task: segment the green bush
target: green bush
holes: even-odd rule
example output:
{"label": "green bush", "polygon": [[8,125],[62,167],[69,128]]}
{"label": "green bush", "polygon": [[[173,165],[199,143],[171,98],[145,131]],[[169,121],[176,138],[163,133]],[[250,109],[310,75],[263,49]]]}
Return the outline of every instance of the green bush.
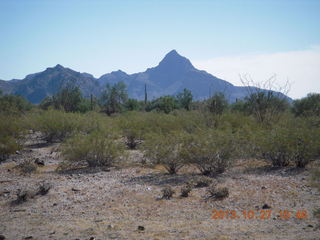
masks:
{"label": "green bush", "polygon": [[19,114],[24,113],[32,109],[32,104],[22,97],[21,96],[7,95],[0,95],[0,114]]}
{"label": "green bush", "polygon": [[149,134],[143,144],[143,148],[145,156],[149,159],[155,164],[162,164],[165,168],[170,174],[175,174],[179,169],[185,165],[185,162],[183,158],[182,153],[184,150],[184,140],[185,142],[184,134],[179,132],[175,132],[168,134]]}
{"label": "green bush", "polygon": [[307,97],[297,100],[293,102],[293,109],[292,107],[293,113],[297,116],[305,116],[303,117],[312,116],[320,116],[320,94],[313,93],[315,94],[308,94]]}
{"label": "green bush", "polygon": [[79,131],[83,128],[83,115],[76,113],[67,113],[62,111],[54,110],[49,110],[47,111],[43,111],[39,113],[31,114],[27,117],[27,121],[28,121],[31,128],[36,131],[40,131],[44,136],[45,140],[48,142],[58,141],[62,141],[65,137],[69,136],[73,133]]}
{"label": "green bush", "polygon": [[8,116],[3,115],[1,116],[0,117],[0,161],[2,161],[6,159],[9,155],[16,152],[17,150],[21,149],[21,140],[23,139],[25,134],[25,130],[23,125],[22,118],[18,117]]}
{"label": "green bush", "polygon": [[228,132],[216,131],[207,131],[205,132],[200,132],[197,134],[192,135],[185,147],[183,154],[185,158],[188,162],[193,164],[200,170],[202,174],[207,175],[214,175],[222,173],[231,165],[235,148],[234,144],[235,144],[232,134]]}
{"label": "green bush", "polygon": [[110,166],[116,161],[116,159],[122,155],[124,150],[122,144],[117,140],[117,136],[111,132],[103,131],[95,131],[88,134],[78,133],[66,140],[62,147],[62,153],[64,157],[67,161],[73,162],[80,163],[86,162],[89,167]]}
{"label": "green bush", "polygon": [[290,120],[288,121],[283,121],[277,125],[273,126],[272,129],[266,129],[261,136],[261,140],[259,141],[260,147],[261,152],[263,157],[271,161],[273,166],[280,167],[287,166],[292,163],[301,168],[305,167],[309,162],[316,158],[319,150],[319,139],[317,131],[316,131],[308,126],[306,121],[302,119],[298,119]]}

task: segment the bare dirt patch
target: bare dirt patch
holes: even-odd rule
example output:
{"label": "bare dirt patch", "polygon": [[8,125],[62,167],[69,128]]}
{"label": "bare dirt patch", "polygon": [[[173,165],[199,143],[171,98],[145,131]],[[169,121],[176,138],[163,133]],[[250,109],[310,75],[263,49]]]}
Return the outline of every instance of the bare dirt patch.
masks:
{"label": "bare dirt patch", "polygon": [[[285,169],[270,169],[265,162],[254,160],[246,161],[238,161],[235,167],[218,177],[217,181],[218,185],[229,189],[229,197],[221,201],[206,200],[206,188],[193,188],[188,197],[184,198],[179,197],[180,189],[188,182],[199,175],[191,168],[184,168],[178,175],[167,175],[161,167],[149,168],[139,165],[140,160],[135,159],[132,167],[112,168],[107,171],[97,170],[82,172],[57,173],[55,170],[61,161],[57,144],[50,145],[37,143],[28,145],[26,149],[0,165],[0,235],[4,235],[8,239],[60,239],[122,239],[306,239],[319,239],[320,233],[319,223],[312,213],[314,209],[319,208],[320,196],[316,189],[310,188],[309,177],[309,169],[296,171],[289,168]],[[9,204],[16,199],[19,189],[33,189],[43,182],[51,183],[52,187],[47,194],[38,196],[16,205]],[[15,170],[15,166],[27,158],[43,160],[45,165],[37,167],[37,172],[24,175]],[[266,203],[272,212],[270,219],[245,219],[241,215],[243,210],[261,211]],[[211,219],[213,210],[236,210],[242,218],[236,219]],[[300,210],[306,210],[309,216],[305,219],[299,219],[292,217],[286,220],[282,220],[279,215],[280,210],[289,210],[293,212]],[[161,190],[166,186],[171,186],[176,192],[171,200],[159,199],[162,195]],[[134,158],[142,156],[134,150]]]}

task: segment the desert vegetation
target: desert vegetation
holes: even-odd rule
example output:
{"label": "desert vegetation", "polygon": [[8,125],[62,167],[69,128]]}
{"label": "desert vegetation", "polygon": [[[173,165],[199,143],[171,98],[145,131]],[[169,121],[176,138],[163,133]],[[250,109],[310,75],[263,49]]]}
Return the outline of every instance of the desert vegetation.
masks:
{"label": "desert vegetation", "polygon": [[[124,176],[131,181],[160,181],[165,178],[152,202],[163,201],[167,204],[186,201],[195,201],[216,204],[227,201],[233,195],[234,187],[223,183],[230,175],[235,179],[242,178],[234,174],[242,163],[247,166],[247,171],[261,171],[260,167],[253,169],[249,167],[252,161],[258,161],[264,170],[273,169],[300,171],[312,166],[318,166],[320,151],[320,116],[317,108],[320,104],[318,94],[311,94],[302,99],[291,102],[270,92],[254,92],[246,98],[229,104],[223,94],[219,93],[204,101],[193,101],[191,92],[186,89],[176,96],[166,96],[150,101],[141,101],[128,98],[123,83],[113,86],[108,85],[103,95],[99,98],[85,99],[77,88],[62,89],[56,95],[46,99],[38,106],[29,104],[19,97],[5,95],[0,97],[1,112],[0,119],[0,159],[3,163],[12,156],[25,154],[25,143],[34,137],[45,146],[56,146],[46,157],[55,152],[60,157],[53,173],[63,176],[74,171],[113,171],[109,169],[124,169],[139,166],[137,173],[143,172],[139,177],[133,177],[131,173]],[[14,166],[12,173],[26,178],[46,172],[45,161],[40,163],[29,157]],[[12,202],[15,206],[40,199],[52,188],[41,185],[37,191],[18,190]],[[318,188],[319,171],[315,171],[311,183]],[[76,194],[80,189],[73,187],[72,191]],[[160,175],[154,175],[153,171],[161,171]],[[142,175],[146,171],[150,171],[148,175]],[[319,216],[317,208],[315,215]]]}

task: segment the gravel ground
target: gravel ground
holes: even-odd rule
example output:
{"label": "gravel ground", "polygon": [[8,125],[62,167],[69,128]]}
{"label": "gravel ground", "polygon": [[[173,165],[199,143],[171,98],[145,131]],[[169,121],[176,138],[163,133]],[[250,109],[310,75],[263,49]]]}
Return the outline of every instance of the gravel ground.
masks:
{"label": "gravel ground", "polygon": [[[11,240],[26,239],[102,239],[253,239],[320,239],[319,221],[313,216],[313,210],[320,207],[320,195],[316,189],[311,188],[309,182],[310,170],[271,169],[263,162],[255,160],[245,161],[238,161],[236,165],[217,179],[218,185],[228,187],[230,194],[224,201],[206,200],[206,188],[194,188],[188,198],[179,197],[180,188],[187,182],[197,177],[192,168],[185,168],[176,176],[167,175],[161,167],[149,168],[137,165],[105,170],[86,170],[61,173],[54,172],[61,160],[57,144],[47,145],[43,143],[29,144],[24,151],[12,156],[0,165],[0,234]],[[37,195],[20,204],[11,204],[17,197],[19,189],[35,190],[43,182],[51,183],[52,187],[47,195]],[[14,167],[28,158],[33,161],[37,158],[44,161],[46,166],[38,167],[36,172],[29,175],[23,175]],[[213,210],[235,210],[240,218],[232,219],[211,219]],[[169,184],[177,192],[171,200],[160,199],[161,189]],[[272,212],[270,219],[260,219],[260,212],[266,203]],[[254,219],[245,219],[242,210],[255,210]],[[282,210],[289,210],[292,216],[284,221],[278,214]],[[298,210],[306,210],[307,217],[299,220],[294,216]],[[136,150],[130,153],[135,158],[142,156]]]}

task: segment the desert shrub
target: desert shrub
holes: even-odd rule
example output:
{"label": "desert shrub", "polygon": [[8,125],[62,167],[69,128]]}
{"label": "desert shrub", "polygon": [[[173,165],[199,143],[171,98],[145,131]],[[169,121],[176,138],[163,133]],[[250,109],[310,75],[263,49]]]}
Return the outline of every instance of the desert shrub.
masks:
{"label": "desert shrub", "polygon": [[171,199],[175,192],[170,186],[168,186],[166,187],[161,190],[162,194],[162,199],[167,199],[167,200]]}
{"label": "desert shrub", "polygon": [[266,159],[271,161],[273,166],[280,167],[287,166],[292,163],[301,168],[305,167],[309,162],[316,158],[318,153],[319,139],[317,132],[313,129],[309,128],[306,123],[303,119],[296,119],[293,121],[286,122],[284,121],[279,124],[272,127],[272,129],[267,129],[263,134],[259,143],[261,148],[262,156]]}
{"label": "desert shrub", "polygon": [[146,133],[151,124],[148,124],[147,121],[146,115],[145,113],[133,112],[129,112],[124,114],[116,119],[116,123],[121,130],[122,135],[125,139],[125,142],[127,146],[131,149],[135,149],[142,141],[143,140]]}
{"label": "desert shrub", "polygon": [[[320,169],[319,167],[313,171],[312,174],[311,180],[312,186],[317,188],[319,192],[320,190]],[[320,213],[319,211],[319,215],[320,217]]]}
{"label": "desert shrub", "polygon": [[216,131],[208,131],[204,132],[202,131],[197,134],[192,135],[184,149],[183,156],[188,162],[193,164],[200,170],[202,174],[207,175],[214,175],[222,173],[230,166],[233,158],[234,150],[234,146],[235,142],[231,133],[226,131]]}
{"label": "desert shrub", "polygon": [[83,128],[83,119],[81,114],[75,113],[67,113],[62,111],[54,110],[50,110],[46,111],[43,111],[39,113],[31,114],[27,117],[27,121],[28,121],[31,128],[36,131],[40,131],[44,136],[47,142],[62,141],[65,137],[69,136],[73,133],[79,131]]}
{"label": "desert shrub", "polygon": [[162,164],[168,172],[168,173],[173,174],[177,173],[178,170],[185,165],[185,162],[182,153],[184,151],[184,147],[185,135],[179,132],[174,133],[166,134],[149,134],[146,138],[145,142],[143,144],[143,148],[145,156],[151,160],[155,164]]}
{"label": "desert shrub", "polygon": [[29,174],[34,173],[37,169],[36,163],[35,165],[29,158],[28,160],[26,160],[15,167],[22,173],[25,174]]}
{"label": "desert shrub", "polygon": [[214,114],[218,114],[218,115],[223,113],[228,107],[228,102],[223,93],[216,93],[215,95],[208,100],[207,101],[209,111]]}
{"label": "desert shrub", "polygon": [[213,182],[212,178],[211,178],[204,176],[198,176],[197,178],[193,180],[190,184],[194,187],[196,188],[200,188],[207,187],[213,183]]}
{"label": "desert shrub", "polygon": [[122,82],[119,82],[113,85],[107,84],[99,100],[100,105],[102,109],[102,111],[109,115],[116,113],[119,113],[123,111],[125,107],[124,106],[128,98],[127,89],[126,85]]}
{"label": "desert shrub", "polygon": [[277,92],[271,91],[262,91],[257,91],[252,93],[248,96],[245,99],[244,109],[247,114],[251,114],[255,117],[258,122],[263,122],[267,123],[277,118],[280,114],[288,109],[289,105],[288,101],[283,94]]}
{"label": "desert shrub", "polygon": [[192,186],[191,185],[187,185],[181,188],[181,192],[180,196],[183,197],[188,197],[190,192],[192,191]]}
{"label": "desert shrub", "polygon": [[222,200],[228,197],[229,195],[229,191],[227,187],[223,187],[217,188],[216,185],[213,185],[209,186],[207,190],[208,194],[208,197],[216,200]]}
{"label": "desert shrub", "polygon": [[22,97],[21,96],[9,95],[1,95],[0,93],[0,113],[3,114],[9,114],[18,115],[22,113],[24,113],[32,109],[32,104]]}
{"label": "desert shrub", "polygon": [[15,152],[20,149],[21,149],[21,141],[24,137],[25,133],[25,131],[21,117],[16,117],[5,115],[1,115],[0,118],[0,161],[2,161],[6,159],[9,155]]}
{"label": "desert shrub", "polygon": [[314,94],[308,94],[307,97],[294,101],[293,104],[292,110],[295,115],[298,116],[305,116],[303,117],[312,116],[320,116],[320,94],[312,93]]}
{"label": "desert shrub", "polygon": [[163,96],[154,100],[150,103],[147,105],[146,110],[149,111],[154,111],[163,112],[167,114],[174,110],[178,108],[178,103],[177,99],[173,96]]}
{"label": "desert shrub", "polygon": [[117,137],[112,132],[104,131],[94,131],[89,134],[79,133],[74,134],[73,136],[66,140],[62,147],[62,153],[64,157],[67,161],[79,163],[86,162],[89,167],[109,166],[113,164],[119,156],[120,157],[123,153],[123,148],[121,142],[117,141]]}

